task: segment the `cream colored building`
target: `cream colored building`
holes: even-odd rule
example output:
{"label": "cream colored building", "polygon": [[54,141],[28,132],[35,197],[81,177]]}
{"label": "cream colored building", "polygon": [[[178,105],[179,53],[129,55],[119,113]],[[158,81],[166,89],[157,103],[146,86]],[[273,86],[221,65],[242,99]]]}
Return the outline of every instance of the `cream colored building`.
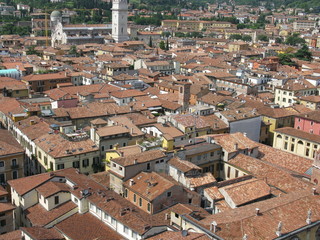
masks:
{"label": "cream colored building", "polygon": [[304,131],[289,127],[277,129],[275,131],[273,143],[273,147],[284,151],[292,153],[305,158],[314,159],[318,150],[320,150],[320,136],[318,135],[312,134]]}
{"label": "cream colored building", "polygon": [[101,162],[99,149],[92,140],[85,136],[83,140],[68,138],[68,136],[60,133],[56,134],[50,134],[50,133],[41,137],[35,141],[36,147],[36,157],[38,161],[39,165],[39,172],[52,171],[64,169],[69,168],[77,168],[82,173],[92,173],[97,171],[100,167]]}

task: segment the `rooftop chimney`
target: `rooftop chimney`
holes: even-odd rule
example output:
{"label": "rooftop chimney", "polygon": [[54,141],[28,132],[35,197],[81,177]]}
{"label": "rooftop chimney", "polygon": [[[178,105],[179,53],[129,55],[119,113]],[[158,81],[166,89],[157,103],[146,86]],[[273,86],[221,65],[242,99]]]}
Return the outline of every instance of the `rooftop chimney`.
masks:
{"label": "rooftop chimney", "polygon": [[258,208],[256,208],[256,216],[259,216],[260,214],[260,209]]}
{"label": "rooftop chimney", "polygon": [[34,120],[30,120],[30,125],[34,125],[35,123],[35,121]]}
{"label": "rooftop chimney", "polygon": [[234,150],[237,151],[238,149],[238,143],[234,143]]}
{"label": "rooftop chimney", "polygon": [[310,209],[309,208],[307,215],[306,223],[309,224],[313,223],[312,222],[311,219],[312,214],[312,210]]}
{"label": "rooftop chimney", "polygon": [[282,230],[282,222],[280,221],[277,227],[276,234],[279,238],[282,234],[281,232]]}
{"label": "rooftop chimney", "polygon": [[133,186],[134,184],[134,180],[132,179],[130,179],[130,186]]}
{"label": "rooftop chimney", "polygon": [[312,187],[312,191],[313,195],[316,195],[317,193],[315,186],[313,189]]}
{"label": "rooftop chimney", "polygon": [[216,221],[213,221],[210,226],[210,230],[213,231],[214,234],[217,230],[217,225]]}

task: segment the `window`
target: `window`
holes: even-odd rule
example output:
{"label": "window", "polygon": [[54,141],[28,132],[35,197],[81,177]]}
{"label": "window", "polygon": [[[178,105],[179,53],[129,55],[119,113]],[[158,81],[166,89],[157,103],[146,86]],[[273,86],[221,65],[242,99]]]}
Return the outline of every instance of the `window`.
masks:
{"label": "window", "polygon": [[95,209],[95,205],[94,205],[90,203],[90,210],[94,211]]}
{"label": "window", "polygon": [[104,219],[107,220],[108,220],[109,216],[107,213],[104,213]]}
{"label": "window", "polygon": [[147,211],[150,212],[151,210],[151,204],[149,202],[147,205]]}
{"label": "window", "polygon": [[116,224],[116,219],[112,217],[111,219],[111,223],[114,227]]}
{"label": "window", "polygon": [[228,167],[227,177],[230,178],[230,175],[231,169],[232,168]]}
{"label": "window", "polygon": [[291,150],[293,153],[294,149],[294,144],[291,144]]}
{"label": "window", "polygon": [[17,159],[12,159],[12,166],[17,166]]}
{"label": "window", "polygon": [[105,146],[101,146],[101,151],[105,151]]}
{"label": "window", "polygon": [[224,164],[222,163],[218,164],[220,165],[220,171],[223,171],[224,168]]}
{"label": "window", "polygon": [[0,167],[4,167],[5,166],[4,161],[0,161]]}
{"label": "window", "polygon": [[0,224],[1,227],[6,226],[6,220],[2,220],[1,219]]}
{"label": "window", "polygon": [[123,232],[127,234],[128,234],[129,230],[129,228],[125,226],[123,226]]}
{"label": "window", "polygon": [[134,202],[136,202],[136,194],[134,194],[133,197]]}
{"label": "window", "polygon": [[201,155],[198,155],[197,158],[198,161],[202,160],[201,159]]}
{"label": "window", "polygon": [[56,205],[59,204],[59,196],[55,196],[54,201]]}
{"label": "window", "polygon": [[151,167],[150,163],[147,163],[147,170],[150,170],[151,168]]}
{"label": "window", "polygon": [[128,190],[126,188],[124,192],[124,197],[127,198],[128,196]]}
{"label": "window", "polygon": [[18,171],[13,171],[12,173],[12,177],[13,179],[17,179],[18,177]]}
{"label": "window", "polygon": [[237,178],[239,174],[239,171],[237,170],[235,170],[235,178]]}
{"label": "window", "polygon": [[58,170],[63,169],[64,169],[64,164],[58,164],[57,167]]}
{"label": "window", "polygon": [[137,238],[137,233],[133,231],[132,232],[132,238],[135,239]]}
{"label": "window", "polygon": [[179,214],[177,213],[175,213],[175,218],[179,218]]}
{"label": "window", "polygon": [[73,168],[80,168],[80,161],[74,161],[73,164]]}
{"label": "window", "polygon": [[285,150],[287,150],[288,146],[288,144],[289,143],[285,142],[284,147]]}
{"label": "window", "polygon": [[89,159],[83,159],[82,162],[83,167],[85,168],[89,166]]}
{"label": "window", "polygon": [[167,197],[171,197],[172,195],[172,193],[171,192],[167,192]]}
{"label": "window", "polygon": [[142,198],[139,198],[139,205],[141,208],[142,204]]}

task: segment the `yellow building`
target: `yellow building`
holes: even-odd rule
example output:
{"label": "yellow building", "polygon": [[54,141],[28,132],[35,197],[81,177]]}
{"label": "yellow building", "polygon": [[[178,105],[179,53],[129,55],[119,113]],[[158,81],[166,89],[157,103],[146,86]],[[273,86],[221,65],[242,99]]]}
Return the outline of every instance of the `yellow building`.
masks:
{"label": "yellow building", "polygon": [[268,124],[268,128],[266,128],[268,131],[268,136],[266,141],[264,142],[267,144],[272,145],[273,142],[274,130],[278,128],[287,127],[293,127],[294,125],[294,116],[295,112],[282,108],[277,108],[263,107],[258,110],[259,114],[262,116],[262,120],[267,126]]}
{"label": "yellow building", "polygon": [[[24,176],[24,150],[14,138],[7,130],[0,129],[0,183],[5,185],[7,181],[19,178]],[[7,190],[10,191],[9,187]]]}
{"label": "yellow building", "polygon": [[284,151],[292,153],[305,158],[314,159],[318,150],[320,150],[320,136],[289,127],[283,127],[285,128],[276,129],[275,132],[273,144],[273,147]]}
{"label": "yellow building", "polygon": [[105,171],[108,171],[110,168],[110,164],[111,160],[115,158],[129,156],[129,155],[141,153],[142,151],[141,147],[138,145],[133,145],[119,148],[119,144],[115,144],[113,148],[114,149],[107,150],[106,153],[106,157],[105,162],[106,160],[105,167]]}
{"label": "yellow building", "polygon": [[201,30],[213,27],[214,28],[228,28],[232,26],[232,24],[228,22],[210,21],[204,21],[186,20],[163,20],[162,23],[161,22],[163,28],[170,28],[183,29],[187,29],[197,31],[201,31]]}
{"label": "yellow building", "polygon": [[100,168],[101,164],[100,157],[100,153],[99,149],[94,143],[91,139],[84,137],[84,140],[74,140],[63,134],[48,133],[42,136],[34,141],[36,145],[36,155],[38,163],[38,167],[37,171],[40,173],[47,171],[53,171],[68,168],[77,168],[82,173],[90,173],[97,172]]}
{"label": "yellow building", "polygon": [[311,109],[312,110],[319,110],[320,108],[320,96],[303,96],[299,98],[299,103],[302,105],[306,106],[306,107]]}
{"label": "yellow building", "polygon": [[248,50],[249,48],[249,44],[241,41],[239,42],[233,42],[228,45],[228,48],[229,52],[238,52],[244,50]]}

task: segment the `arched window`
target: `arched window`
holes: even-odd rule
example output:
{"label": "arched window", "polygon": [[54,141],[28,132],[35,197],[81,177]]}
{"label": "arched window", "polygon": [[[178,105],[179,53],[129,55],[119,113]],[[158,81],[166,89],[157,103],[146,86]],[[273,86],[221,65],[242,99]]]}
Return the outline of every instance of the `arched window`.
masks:
{"label": "arched window", "polygon": [[296,143],[301,144],[303,145],[303,142],[300,140]]}
{"label": "arched window", "polygon": [[278,133],[277,138],[282,139],[282,136],[279,134]]}

